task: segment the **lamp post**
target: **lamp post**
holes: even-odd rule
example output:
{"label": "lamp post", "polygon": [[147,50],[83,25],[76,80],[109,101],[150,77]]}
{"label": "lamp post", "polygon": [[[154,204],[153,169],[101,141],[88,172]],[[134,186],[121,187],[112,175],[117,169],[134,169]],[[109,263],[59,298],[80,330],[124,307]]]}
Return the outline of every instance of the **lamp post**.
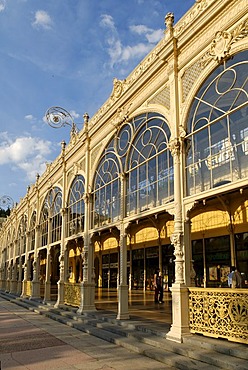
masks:
{"label": "lamp post", "polygon": [[5,195],[0,198],[0,208],[4,209],[5,210],[12,209],[14,207],[14,203],[13,199],[9,196],[7,195]]}
{"label": "lamp post", "polygon": [[63,108],[55,106],[48,109],[45,115],[47,122],[51,127],[55,128],[59,128],[64,127],[67,125],[71,127],[71,133],[72,135],[77,134],[79,130],[74,122],[73,118],[70,113]]}

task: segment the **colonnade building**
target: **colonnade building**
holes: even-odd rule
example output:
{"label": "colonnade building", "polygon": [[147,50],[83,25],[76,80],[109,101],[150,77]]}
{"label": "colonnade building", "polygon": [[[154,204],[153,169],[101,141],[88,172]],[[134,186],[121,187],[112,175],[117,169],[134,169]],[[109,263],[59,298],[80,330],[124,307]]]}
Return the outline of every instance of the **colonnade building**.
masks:
{"label": "colonnade building", "polygon": [[[61,142],[61,153],[31,185],[25,196],[12,210],[0,231],[0,289],[26,297],[48,300],[55,297],[57,306],[66,304],[78,307],[78,314],[95,309],[95,288],[118,288],[118,306],[117,319],[129,319],[128,296],[130,289],[151,289],[154,270],[160,268],[163,275],[164,287],[172,293],[172,326],[166,338],[180,342],[185,335],[200,333],[244,343],[248,342],[248,193],[248,0],[196,0],[192,7],[175,25],[173,13],[166,14],[164,37],[125,80],[114,79],[113,90],[109,98],[92,118],[85,114],[83,128],[78,133],[73,125],[69,143]],[[227,276],[234,264],[242,274],[243,287],[239,289],[228,288]],[[58,110],[48,113],[48,118],[55,124],[66,117]]]}

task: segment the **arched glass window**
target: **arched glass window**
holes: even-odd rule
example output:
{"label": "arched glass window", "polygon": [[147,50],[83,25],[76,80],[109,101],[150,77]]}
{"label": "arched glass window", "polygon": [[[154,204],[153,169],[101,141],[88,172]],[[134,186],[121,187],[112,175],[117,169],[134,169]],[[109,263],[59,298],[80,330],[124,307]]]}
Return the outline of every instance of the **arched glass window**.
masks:
{"label": "arched glass window", "polygon": [[49,226],[48,228],[49,218],[51,219],[51,238],[50,242],[55,243],[61,239],[62,217],[60,212],[62,207],[62,192],[58,187],[54,187],[56,188],[51,189],[47,195],[44,201],[41,212],[41,219],[40,223],[41,231],[41,238],[42,246],[47,245],[48,241],[48,234]]}
{"label": "arched glass window", "polygon": [[126,199],[127,215],[129,215],[156,207],[173,199],[174,189],[173,184],[174,180],[173,159],[168,147],[170,136],[170,132],[167,124],[162,116],[150,113],[134,119],[132,123],[132,129],[127,127],[123,127],[123,133],[129,129],[130,137],[130,142],[125,165],[128,179]]}
{"label": "arched glass window", "polygon": [[41,244],[42,246],[46,246],[48,243],[48,229],[49,213],[49,209],[47,199],[45,199],[41,211],[40,227],[41,233]]}
{"label": "arched glass window", "polygon": [[27,222],[27,216],[25,215],[23,215],[20,221],[20,222],[17,233],[18,245],[18,250],[20,255],[25,253],[26,251],[26,240]]}
{"label": "arched glass window", "polygon": [[8,246],[10,249],[10,255],[9,257],[10,259],[14,257],[14,255],[13,242],[11,242],[11,235],[9,230],[7,236],[6,241],[7,248]]}
{"label": "arched glass window", "polygon": [[94,226],[100,226],[113,221],[117,220],[120,214],[120,180],[119,176],[120,170],[120,165],[117,157],[114,151],[113,140],[112,140],[105,152],[100,161],[97,169],[94,183],[93,200],[93,214]]}
{"label": "arched glass window", "polygon": [[72,184],[69,192],[68,201],[68,208],[67,231],[67,237],[84,231],[84,227],[85,207],[83,198],[85,191],[85,184],[83,176],[77,175]]}
{"label": "arched glass window", "polygon": [[34,211],[31,217],[29,232],[30,230],[30,250],[34,250],[35,246],[35,235],[36,219],[36,211]]}
{"label": "arched glass window", "polygon": [[168,126],[165,120],[161,115],[154,113],[146,113],[135,118],[121,127],[106,149],[100,161],[97,169],[94,183],[93,200],[93,213],[94,225],[103,225],[104,223],[116,221],[120,217],[121,191],[120,174],[124,174],[126,179],[125,196],[123,207],[125,211],[124,217],[147,209],[158,206],[173,199],[173,179],[174,177],[172,157],[168,148],[170,133]]}
{"label": "arched glass window", "polygon": [[248,176],[248,123],[247,119],[248,113],[248,50],[236,55],[231,59],[218,67],[205,82],[195,97],[190,113],[188,123],[188,133],[187,137],[191,144],[188,156],[186,169],[187,173],[187,183],[188,195],[195,194]]}
{"label": "arched glass window", "polygon": [[56,187],[50,191],[49,198],[50,207],[51,211],[51,228],[52,233],[51,242],[53,243],[59,241],[61,238],[62,220],[61,211],[60,213],[62,206],[62,193],[59,188]]}

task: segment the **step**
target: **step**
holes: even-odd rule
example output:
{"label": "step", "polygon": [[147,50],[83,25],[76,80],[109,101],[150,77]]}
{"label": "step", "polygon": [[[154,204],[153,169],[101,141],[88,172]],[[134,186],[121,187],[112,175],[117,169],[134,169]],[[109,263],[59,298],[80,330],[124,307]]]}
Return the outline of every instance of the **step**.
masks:
{"label": "step", "polygon": [[[194,336],[185,337],[183,342],[190,345],[195,346],[209,350],[218,352],[224,354],[243,359],[248,361],[248,346],[244,344],[232,342],[222,339],[217,339],[204,336],[200,335],[192,335]],[[248,370],[248,366],[247,364],[247,368]]]}
{"label": "step", "polygon": [[77,309],[65,305],[57,309],[52,305],[46,304],[39,301],[26,299],[5,294],[5,298],[28,309],[79,330],[95,336],[109,342],[114,343],[136,353],[140,353],[175,368],[182,369],[216,369],[221,368],[227,370],[248,370],[248,361],[247,346],[242,344],[232,343],[222,340],[195,335],[185,337],[183,343],[177,343],[165,339],[166,331],[157,331],[138,320],[117,320],[112,311],[104,311],[84,312],[78,316]]}

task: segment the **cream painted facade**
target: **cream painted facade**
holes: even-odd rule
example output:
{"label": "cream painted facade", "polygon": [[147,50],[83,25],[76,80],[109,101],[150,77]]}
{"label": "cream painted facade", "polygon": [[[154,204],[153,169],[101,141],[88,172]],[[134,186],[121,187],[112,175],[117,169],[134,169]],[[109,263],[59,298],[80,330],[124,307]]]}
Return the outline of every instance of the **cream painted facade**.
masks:
{"label": "cream painted facade", "polygon": [[[78,306],[78,313],[88,310],[95,310],[95,287],[110,287],[112,282],[118,289],[118,319],[128,319],[128,292],[140,280],[142,289],[148,289],[153,268],[160,268],[172,293],[173,317],[168,339],[180,342],[186,334],[201,333],[248,344],[247,322],[248,268],[248,88],[248,0],[196,0],[194,5],[174,26],[174,16],[170,13],[165,16],[165,36],[125,80],[114,79],[113,90],[109,98],[91,119],[85,113],[83,129],[79,132],[72,130],[69,144],[61,143],[61,154],[31,186],[26,195],[12,211],[0,231],[0,289],[32,298],[42,297],[46,301],[56,296],[56,306],[66,303]],[[227,289],[227,275],[231,265],[236,265],[243,274],[243,289]],[[211,303],[216,314],[213,320]]]}

